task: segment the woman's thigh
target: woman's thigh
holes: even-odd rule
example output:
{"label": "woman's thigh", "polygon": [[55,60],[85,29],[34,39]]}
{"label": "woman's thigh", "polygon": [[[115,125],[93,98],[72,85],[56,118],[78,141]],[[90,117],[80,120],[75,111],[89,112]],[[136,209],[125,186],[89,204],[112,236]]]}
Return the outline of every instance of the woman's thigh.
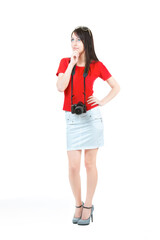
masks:
{"label": "woman's thigh", "polygon": [[71,151],[67,151],[68,158],[69,164],[69,168],[76,169],[80,169],[81,157],[82,150],[69,150]]}
{"label": "woman's thigh", "polygon": [[85,161],[85,166],[87,167],[91,167],[95,165],[96,165],[96,161],[97,153],[99,148],[94,148],[96,149],[85,149],[84,155]]}

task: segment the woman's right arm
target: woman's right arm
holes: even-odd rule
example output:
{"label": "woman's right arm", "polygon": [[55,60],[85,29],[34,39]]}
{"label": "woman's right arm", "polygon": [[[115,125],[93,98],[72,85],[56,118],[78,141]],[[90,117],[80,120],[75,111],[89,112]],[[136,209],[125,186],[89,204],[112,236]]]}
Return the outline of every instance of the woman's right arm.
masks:
{"label": "woman's right arm", "polygon": [[72,70],[74,66],[77,62],[79,57],[79,53],[76,49],[75,52],[74,50],[71,57],[71,61],[70,61],[66,70],[65,73],[59,73],[57,82],[56,84],[58,91],[63,92],[64,92],[67,87],[69,83],[70,78]]}
{"label": "woman's right arm", "polygon": [[72,70],[74,66],[71,62],[68,64],[68,66],[65,72],[66,73],[59,73],[57,82],[56,84],[58,91],[63,92],[64,92],[67,87],[69,83],[70,78]]}

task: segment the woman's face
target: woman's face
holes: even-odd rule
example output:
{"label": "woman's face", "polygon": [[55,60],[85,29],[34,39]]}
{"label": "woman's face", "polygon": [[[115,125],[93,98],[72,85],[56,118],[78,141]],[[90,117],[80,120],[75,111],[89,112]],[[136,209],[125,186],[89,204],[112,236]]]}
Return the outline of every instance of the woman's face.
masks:
{"label": "woman's face", "polygon": [[76,50],[78,51],[80,55],[84,52],[84,45],[80,38],[76,35],[73,33],[71,39],[71,46],[73,51]]}

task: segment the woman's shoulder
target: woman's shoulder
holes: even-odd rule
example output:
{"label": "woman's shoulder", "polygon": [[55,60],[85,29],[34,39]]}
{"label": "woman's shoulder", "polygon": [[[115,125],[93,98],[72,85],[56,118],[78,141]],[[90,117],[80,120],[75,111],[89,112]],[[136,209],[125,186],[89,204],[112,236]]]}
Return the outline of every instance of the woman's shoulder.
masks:
{"label": "woman's shoulder", "polygon": [[98,60],[93,60],[92,58],[91,63],[98,63],[100,61]]}
{"label": "woman's shoulder", "polygon": [[98,66],[101,64],[102,64],[102,62],[98,60],[91,60],[91,64]]}
{"label": "woman's shoulder", "polygon": [[67,63],[69,63],[71,58],[67,57],[65,57],[60,60]]}
{"label": "woman's shoulder", "polygon": [[94,70],[98,70],[101,66],[102,62],[98,60],[92,60],[90,66],[91,64],[91,66]]}
{"label": "woman's shoulder", "polygon": [[103,62],[98,60],[99,61],[93,62],[96,67],[96,68],[100,69],[104,67],[104,66]]}
{"label": "woman's shoulder", "polygon": [[[102,65],[104,64],[100,61],[98,60],[91,60],[90,64],[93,68],[94,65],[94,67],[98,67],[98,68]],[[71,59],[71,57],[65,57],[61,59],[61,62],[66,65],[68,65]]]}

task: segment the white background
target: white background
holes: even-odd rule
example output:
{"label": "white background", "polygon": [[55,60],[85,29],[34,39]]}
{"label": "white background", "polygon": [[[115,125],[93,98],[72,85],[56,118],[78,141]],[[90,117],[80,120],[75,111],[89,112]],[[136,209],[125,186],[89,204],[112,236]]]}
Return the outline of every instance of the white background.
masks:
{"label": "white background", "polygon": [[[159,69],[160,57],[159,15],[158,0],[113,1],[41,1],[1,1],[0,8],[0,167],[0,239],[48,239],[62,239],[66,237],[73,239],[97,239],[103,232],[103,239],[114,240],[143,240],[160,240],[160,197],[159,193],[160,185],[159,151],[160,133],[159,101],[160,77]],[[75,203],[68,177],[68,161],[66,149],[65,122],[63,107],[64,94],[57,91],[56,86],[57,78],[56,74],[61,58],[71,56],[71,47],[70,36],[75,27],[80,25],[89,27],[93,34],[96,53],[99,60],[103,62],[121,87],[119,94],[104,106],[101,109],[104,121],[105,146],[99,149],[97,157],[98,182],[93,201],[95,208],[93,215],[94,220],[87,226],[83,227],[72,224],[72,219],[75,209]],[[98,77],[94,85],[94,96],[101,99],[107,95],[112,88]],[[82,199],[85,202],[86,192],[86,175],[83,152],[81,165]]]}

